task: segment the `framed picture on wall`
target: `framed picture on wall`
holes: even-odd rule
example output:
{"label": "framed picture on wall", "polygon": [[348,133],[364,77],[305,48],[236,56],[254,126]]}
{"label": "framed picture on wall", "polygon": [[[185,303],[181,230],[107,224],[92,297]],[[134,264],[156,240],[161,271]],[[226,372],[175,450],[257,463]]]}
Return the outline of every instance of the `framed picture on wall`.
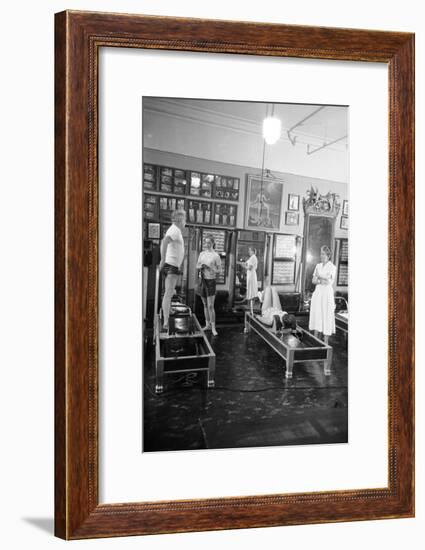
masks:
{"label": "framed picture on wall", "polygon": [[342,213],[343,216],[348,216],[349,211],[348,204],[348,200],[344,200],[343,202]]}
{"label": "framed picture on wall", "polygon": [[299,224],[299,213],[295,212],[286,212],[285,215],[285,225],[295,226]]}
{"label": "framed picture on wall", "polygon": [[249,229],[264,230],[278,232],[280,228],[283,190],[283,181],[275,178],[271,178],[249,175],[247,177],[246,203],[245,220],[245,228]]}
{"label": "framed picture on wall", "polygon": [[150,222],[148,224],[148,239],[159,239],[160,237],[160,223]]}
{"label": "framed picture on wall", "polygon": [[288,210],[291,211],[298,211],[299,209],[299,205],[300,195],[290,194],[288,196]]}
{"label": "framed picture on wall", "polygon": [[346,216],[341,216],[340,228],[346,230],[348,230],[349,226],[349,218]]}

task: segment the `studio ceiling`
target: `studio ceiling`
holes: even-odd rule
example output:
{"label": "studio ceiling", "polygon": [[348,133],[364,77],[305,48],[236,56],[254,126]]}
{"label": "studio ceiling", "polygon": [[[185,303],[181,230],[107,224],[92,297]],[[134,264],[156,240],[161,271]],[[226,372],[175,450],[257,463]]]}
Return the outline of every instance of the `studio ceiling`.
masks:
{"label": "studio ceiling", "polygon": [[144,147],[244,166],[261,167],[263,149],[262,120],[274,110],[274,115],[280,119],[282,124],[282,136],[275,145],[265,147],[265,166],[271,170],[293,173],[338,181],[348,181],[348,108],[344,106],[293,104],[270,104],[264,103],[166,98],[143,98]]}

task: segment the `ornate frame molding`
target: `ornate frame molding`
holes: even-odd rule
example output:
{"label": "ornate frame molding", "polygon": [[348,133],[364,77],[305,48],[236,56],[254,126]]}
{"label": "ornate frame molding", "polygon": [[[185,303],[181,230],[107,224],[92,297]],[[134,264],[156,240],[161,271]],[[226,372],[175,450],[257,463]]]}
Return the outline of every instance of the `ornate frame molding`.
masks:
{"label": "ornate frame molding", "polygon": [[[55,52],[55,325],[55,535],[69,539],[284,525],[402,517],[414,515],[414,161],[414,34],[404,33],[175,18],[69,11],[56,14]],[[379,62],[389,64],[389,290],[389,356],[388,419],[389,457],[388,484],[387,488],[294,494],[284,494],[182,501],[98,504],[98,182],[97,131],[98,54],[101,47],[140,48]]]}

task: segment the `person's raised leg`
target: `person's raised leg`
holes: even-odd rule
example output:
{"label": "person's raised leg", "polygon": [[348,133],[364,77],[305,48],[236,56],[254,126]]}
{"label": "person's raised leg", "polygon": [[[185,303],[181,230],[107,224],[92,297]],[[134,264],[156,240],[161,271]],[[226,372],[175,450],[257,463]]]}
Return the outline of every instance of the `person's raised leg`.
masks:
{"label": "person's raised leg", "polygon": [[272,294],[271,287],[267,286],[264,291],[263,298],[262,312],[264,313],[264,311],[272,306]]}
{"label": "person's raised leg", "polygon": [[272,307],[277,308],[275,309],[282,310],[280,300],[276,287],[271,287],[272,303]]}
{"label": "person's raised leg", "polygon": [[169,315],[170,313],[171,300],[175,292],[175,288],[178,280],[178,275],[172,274],[168,274],[165,279],[165,289],[163,298],[162,303],[162,309],[164,322],[163,323],[163,328],[166,329],[168,328]]}

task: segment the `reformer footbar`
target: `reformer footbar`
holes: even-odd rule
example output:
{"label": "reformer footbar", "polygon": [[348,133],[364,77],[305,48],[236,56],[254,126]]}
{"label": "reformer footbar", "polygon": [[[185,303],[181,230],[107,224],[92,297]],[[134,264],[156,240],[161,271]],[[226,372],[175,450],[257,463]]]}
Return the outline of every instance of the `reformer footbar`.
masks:
{"label": "reformer footbar", "polygon": [[159,267],[156,268],[154,318],[155,369],[155,390],[157,394],[162,393],[164,375],[174,373],[184,373],[200,371],[207,371],[208,380],[207,385],[208,389],[214,387],[214,383],[216,356],[196,316],[192,311],[190,307],[176,300],[172,300],[167,331],[163,331],[163,315],[159,304],[160,298],[161,273]]}

